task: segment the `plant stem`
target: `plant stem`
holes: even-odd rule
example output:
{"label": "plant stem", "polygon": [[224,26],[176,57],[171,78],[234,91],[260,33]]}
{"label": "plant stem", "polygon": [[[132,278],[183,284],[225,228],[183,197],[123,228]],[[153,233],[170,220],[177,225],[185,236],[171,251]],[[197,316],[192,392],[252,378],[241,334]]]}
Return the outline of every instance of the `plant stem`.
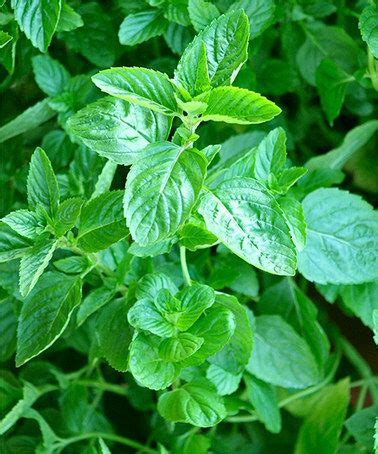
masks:
{"label": "plant stem", "polygon": [[184,246],[180,246],[180,259],[183,277],[184,279],[184,281],[187,286],[191,286],[192,284],[188,268],[186,260],[186,249]]}
{"label": "plant stem", "polygon": [[113,384],[105,382],[89,380],[79,380],[75,381],[75,385],[76,384],[84,386],[92,387],[100,389],[104,391],[112,392],[112,393],[124,396],[126,396],[128,393],[127,389],[121,385]]}

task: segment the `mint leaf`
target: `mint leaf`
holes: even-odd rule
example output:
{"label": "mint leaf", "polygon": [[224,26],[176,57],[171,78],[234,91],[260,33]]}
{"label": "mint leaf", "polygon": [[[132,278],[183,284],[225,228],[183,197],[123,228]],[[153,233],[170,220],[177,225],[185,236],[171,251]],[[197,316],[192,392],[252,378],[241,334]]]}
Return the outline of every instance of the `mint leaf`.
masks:
{"label": "mint leaf", "polygon": [[[115,296],[116,290],[112,287],[103,286],[97,288],[89,293],[83,300],[81,304],[77,313],[76,319],[78,326],[82,325],[92,314],[96,312],[102,307],[108,303]],[[55,264],[56,267],[56,261]]]}
{"label": "mint leaf", "polygon": [[[207,228],[221,240],[229,249],[249,263],[257,267],[275,274],[294,275],[296,267],[296,257],[295,248],[281,210],[273,195],[262,185],[256,180],[249,178],[235,178],[224,182],[211,192],[207,192],[201,200],[199,211],[204,217]],[[262,221],[261,212],[265,213]]]}
{"label": "mint leaf", "polygon": [[215,388],[207,379],[198,379],[182,386],[181,388],[165,393],[159,398],[158,405],[158,411],[163,417],[171,421],[191,424],[201,427],[210,427],[216,424],[226,416],[226,411],[221,397],[217,395]]}
{"label": "mint leaf", "polygon": [[65,86],[70,78],[70,75],[63,65],[58,61],[52,58],[48,55],[40,55],[33,57],[32,62],[36,81],[41,90],[49,96],[54,96],[63,91]]}
{"label": "mint leaf", "polygon": [[276,315],[262,315],[255,318],[255,327],[254,346],[247,369],[252,374],[263,381],[286,388],[296,388],[301,389],[312,385],[318,382],[320,377],[318,367],[314,357],[308,345],[303,338],[299,336],[289,324],[284,321],[284,319]]}
{"label": "mint leaf", "polygon": [[232,3],[231,8],[235,10],[238,9],[243,9],[248,17],[250,24],[250,34],[252,40],[263,33],[262,32],[274,22],[275,5],[273,0],[255,0],[252,2],[248,0],[240,0]]}
{"label": "mint leaf", "polygon": [[219,17],[220,13],[218,9],[215,5],[210,2],[203,0],[189,0],[188,9],[189,14],[191,22],[198,33],[205,27],[210,24],[213,20]]}
{"label": "mint leaf", "polygon": [[29,206],[34,209],[42,207],[50,217],[55,217],[59,203],[59,190],[57,180],[53,170],[49,159],[44,151],[38,147],[33,154],[31,159],[29,172],[27,182],[27,190]]}
{"label": "mint leaf", "polygon": [[174,115],[177,110],[177,104],[174,95],[174,89],[172,84],[166,75],[160,72],[149,69],[135,67],[131,68],[121,67],[123,68],[114,68],[102,71],[91,78],[94,84],[104,92],[111,95],[167,115]]}
{"label": "mint leaf", "polygon": [[284,168],[286,160],[286,136],[285,131],[281,128],[276,128],[269,133],[259,144],[256,151],[255,156],[254,169],[253,169],[255,178],[267,181],[270,174],[279,174]]}
{"label": "mint leaf", "polygon": [[0,299],[0,361],[3,362],[7,361],[13,354],[15,352],[16,344],[17,317],[15,311],[14,299],[10,297]]}
{"label": "mint leaf", "polygon": [[122,211],[122,205],[123,191],[118,190],[105,193],[86,203],[83,207],[81,211],[78,228],[78,246],[88,252],[95,252],[104,249],[128,235]]}
{"label": "mint leaf", "polygon": [[337,189],[318,189],[307,196],[303,201],[303,207],[305,219],[307,226],[307,241],[306,246],[298,255],[299,270],[308,280],[322,284],[358,284],[371,281],[377,278],[378,249],[377,244],[378,215],[369,204],[356,195]]}
{"label": "mint leaf", "polygon": [[136,295],[137,299],[141,299],[146,298],[153,301],[158,293],[160,289],[165,289],[169,290],[171,294],[175,294],[179,291],[176,286],[169,277],[162,273],[155,273],[153,274],[145,274],[138,283],[136,290]]}
{"label": "mint leaf", "polygon": [[359,28],[363,39],[367,44],[371,52],[375,58],[378,58],[378,11],[376,5],[370,5],[365,7],[360,16],[359,21]]}
{"label": "mint leaf", "polygon": [[36,47],[42,52],[46,52],[57,26],[61,9],[61,0],[31,0],[27,2],[20,0],[12,0],[11,4],[14,11],[16,21],[17,21],[21,29],[32,43],[34,47]]}
{"label": "mint leaf", "polygon": [[340,290],[340,294],[345,305],[351,312],[361,319],[363,323],[373,329],[373,314],[375,310],[378,310],[378,281],[364,283],[366,284],[342,286]]}
{"label": "mint leaf", "polygon": [[193,149],[185,149],[169,142],[164,142],[152,145],[146,148],[140,158],[132,167],[127,179],[124,202],[125,217],[133,239],[142,245],[147,245],[172,236],[184,222],[189,215],[197,199],[202,186],[206,170],[206,160],[199,152]]}
{"label": "mint leaf", "polygon": [[302,204],[294,198],[289,196],[278,199],[279,205],[281,208],[287,224],[289,228],[292,240],[296,247],[297,251],[302,251],[306,244],[306,223],[304,217]]}
{"label": "mint leaf", "polygon": [[69,277],[61,273],[53,272],[48,272],[43,275],[36,286],[23,303],[19,321],[17,336],[17,347],[16,362],[18,367],[42,352],[55,342],[62,333],[67,325],[74,309],[80,302],[81,296],[81,284],[80,279]]}
{"label": "mint leaf", "polygon": [[197,220],[193,220],[193,221],[185,223],[185,224],[179,233],[180,235],[180,243],[188,249],[193,251],[213,244],[217,241],[217,237],[205,228],[204,224]]}
{"label": "mint leaf", "polygon": [[215,385],[218,395],[225,396],[234,393],[238,388],[243,374],[235,374],[230,372],[222,367],[215,364],[210,364],[206,372],[207,379],[211,381]]}
{"label": "mint leaf", "polygon": [[130,104],[126,101],[110,97],[105,97],[81,110],[69,119],[67,126],[68,130],[77,137],[86,145],[93,150],[116,163],[129,165],[137,159],[141,150],[151,143],[167,140],[170,129],[171,123],[168,117],[135,104]]}
{"label": "mint leaf", "polygon": [[164,33],[168,24],[160,11],[156,9],[157,10],[150,10],[128,15],[121,24],[118,35],[120,43],[124,45],[133,46],[148,40],[156,36],[158,36]]}
{"label": "mint leaf", "polygon": [[59,21],[57,27],[57,31],[70,31],[83,26],[83,21],[80,15],[69,5],[63,0],[62,5]]}
{"label": "mint leaf", "polygon": [[159,354],[162,359],[169,362],[179,362],[185,359],[193,354],[200,348],[204,341],[203,338],[198,337],[193,335],[189,333],[180,333],[175,337],[169,338],[163,340],[159,346]]}
{"label": "mint leaf", "polygon": [[59,205],[56,216],[54,224],[54,228],[56,236],[59,237],[63,236],[65,234],[75,226],[79,217],[84,202],[83,198],[78,197],[67,199]]}
{"label": "mint leaf", "polygon": [[14,230],[20,235],[32,239],[36,239],[38,235],[38,229],[43,228],[44,220],[37,214],[31,211],[25,209],[21,209],[12,212],[2,218],[2,221]]}
{"label": "mint leaf", "polygon": [[345,425],[348,431],[355,439],[359,444],[363,446],[369,450],[373,451],[374,447],[374,429],[378,407],[377,405],[373,405],[356,412],[352,415],[345,421]]}
{"label": "mint leaf", "polygon": [[219,87],[212,90],[207,101],[207,108],[203,115],[202,120],[207,121],[211,120],[216,121],[222,121],[227,123],[244,124],[252,124],[265,122],[270,120],[281,112],[281,109],[272,102],[259,94],[245,89],[234,87]]}
{"label": "mint leaf", "polygon": [[22,256],[31,248],[32,244],[28,239],[18,234],[15,230],[11,229],[7,224],[0,223],[0,262],[5,262],[13,260]]}

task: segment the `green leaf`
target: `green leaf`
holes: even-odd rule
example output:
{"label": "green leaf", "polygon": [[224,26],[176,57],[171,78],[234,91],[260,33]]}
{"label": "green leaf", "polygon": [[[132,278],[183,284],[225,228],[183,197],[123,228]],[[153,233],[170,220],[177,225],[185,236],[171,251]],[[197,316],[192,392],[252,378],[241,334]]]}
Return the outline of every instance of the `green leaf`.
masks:
{"label": "green leaf", "polygon": [[88,269],[91,265],[90,260],[85,256],[71,256],[56,261],[52,264],[60,271],[64,273],[71,274],[78,274],[82,273]]}
{"label": "green leaf", "polygon": [[222,367],[215,364],[210,364],[206,372],[206,376],[215,386],[219,395],[223,396],[231,394],[235,392],[238,388],[242,377],[241,373],[236,375],[230,372]]}
{"label": "green leaf", "polygon": [[168,0],[164,7],[164,15],[166,19],[170,22],[174,22],[183,26],[187,26],[190,25],[189,13],[188,12],[188,0]]}
{"label": "green leaf", "polygon": [[139,245],[138,243],[134,242],[129,246],[128,253],[129,253],[135,256],[144,258],[147,257],[153,257],[164,254],[169,253],[171,250],[173,245],[177,242],[177,237],[169,238],[168,239],[159,241],[150,245],[144,246]]}
{"label": "green leaf", "polygon": [[259,179],[266,181],[271,173],[278,175],[284,168],[286,160],[286,132],[280,127],[271,131],[259,144],[256,151],[254,169],[254,176]]}
{"label": "green leaf", "polygon": [[203,338],[198,337],[193,335],[189,333],[180,333],[175,337],[169,338],[163,340],[159,346],[159,354],[162,359],[169,362],[179,362],[185,359],[193,354],[200,348],[204,341]]}
{"label": "green leaf", "polygon": [[74,30],[79,27],[82,27],[84,23],[80,15],[69,5],[63,0],[62,5],[60,16],[57,27],[57,32],[62,31],[70,31]]}
{"label": "green leaf", "polygon": [[67,199],[59,205],[56,216],[54,224],[55,236],[60,237],[65,234],[75,226],[80,214],[84,201],[81,197],[76,197],[74,198]]}
{"label": "green leaf", "polygon": [[352,415],[345,421],[345,425],[348,431],[355,439],[358,443],[366,448],[373,453],[374,445],[374,429],[376,418],[377,413],[378,415],[378,405],[373,405],[356,412]]}
{"label": "green leaf", "polygon": [[17,344],[16,365],[20,366],[32,358],[38,355],[54,343],[60,336],[66,327],[74,309],[80,302],[81,298],[81,283],[80,279],[71,277],[61,273],[53,272],[48,272],[43,275],[37,285],[24,301],[20,315],[17,336]]}
{"label": "green leaf", "polygon": [[164,34],[164,38],[168,46],[172,51],[174,53],[180,55],[184,52],[185,49],[192,40],[193,36],[192,30],[188,27],[185,27],[173,22],[169,24],[169,26]]}
{"label": "green leaf", "polygon": [[307,229],[307,240],[306,247],[298,254],[299,270],[308,280],[322,284],[359,284],[377,279],[378,273],[378,215],[369,204],[360,197],[338,189],[330,188],[326,189],[318,189],[307,196],[302,202]]}
{"label": "green leaf", "polygon": [[312,406],[311,411],[300,428],[295,450],[295,454],[314,454],[319,452],[332,454],[336,453],[338,445],[338,441],[342,428],[349,401],[349,379],[344,379],[336,384],[329,386],[323,390],[320,396]]}
{"label": "green leaf", "polygon": [[91,291],[83,300],[81,304],[77,313],[76,321],[78,326],[82,325],[92,314],[96,312],[102,307],[111,301],[114,296],[116,292],[115,288],[112,285],[110,288],[106,286],[101,286]]}
{"label": "green leaf", "polygon": [[44,220],[37,214],[31,211],[24,209],[20,209],[22,210],[17,210],[10,213],[0,220],[13,229],[20,235],[31,239],[35,239],[38,235],[38,230],[43,228]]}
{"label": "green leaf", "polygon": [[139,333],[132,341],[130,349],[130,353],[129,370],[140,384],[154,390],[164,389],[172,384],[177,377],[180,369],[173,363],[165,361],[160,358],[158,349],[161,340],[155,336]]}
{"label": "green leaf", "polygon": [[314,304],[296,285],[291,278],[285,278],[284,280],[268,288],[262,295],[258,303],[258,307],[264,314],[275,315],[279,315],[295,329],[306,341],[312,352],[321,370],[323,368],[328,358],[329,348],[329,343],[323,329],[317,320],[317,310]]}
{"label": "green leaf", "polygon": [[196,71],[192,70],[197,68],[200,62],[199,57],[202,54],[200,49],[204,44],[206,48],[206,54],[208,73],[212,86],[217,87],[221,85],[229,85],[235,78],[240,68],[247,58],[248,34],[248,19],[244,12],[240,11],[236,11],[219,17],[215,20],[198,35],[194,39],[184,52],[178,64],[175,74],[175,80],[192,95],[196,94],[195,79]]}
{"label": "green leaf", "polygon": [[70,78],[70,75],[63,65],[58,61],[52,58],[48,55],[39,55],[32,58],[33,70],[37,84],[43,92],[50,96],[54,96],[63,91],[65,86]]}
{"label": "green leaf", "polygon": [[47,214],[53,217],[56,215],[59,203],[59,190],[57,180],[49,159],[46,154],[41,148],[37,147],[31,158],[29,172],[27,180],[27,190],[29,206],[33,209],[39,208],[43,208]]}
{"label": "green leaf", "polygon": [[141,299],[146,298],[150,300],[154,301],[156,294],[162,289],[167,289],[173,294],[177,294],[178,290],[176,286],[169,277],[162,273],[154,273],[152,274],[145,274],[140,280],[137,285],[136,294],[137,299]]}
{"label": "green leaf", "polygon": [[260,380],[252,375],[246,374],[244,378],[246,384],[249,402],[251,402],[260,421],[263,422],[267,430],[273,433],[279,433],[281,430],[281,416],[275,388],[271,385]]}
{"label": "green leaf", "polygon": [[215,304],[207,310],[188,331],[189,333],[204,339],[204,342],[198,351],[182,362],[184,366],[196,365],[200,364],[210,356],[216,353],[220,350],[230,341],[235,329],[235,318],[232,312],[226,308]]}
{"label": "green leaf", "polygon": [[234,178],[221,183],[213,192],[207,192],[201,200],[199,211],[203,215],[208,230],[214,234],[234,253],[249,263],[259,268],[274,274],[294,275],[296,268],[296,256],[295,247],[290,237],[290,233],[285,221],[282,211],[274,197],[261,183],[251,178]]}
{"label": "green leaf", "polygon": [[133,14],[128,15],[123,21],[120,26],[119,32],[118,34],[120,43],[124,45],[133,46],[148,40],[156,36],[158,36],[164,33],[168,24],[161,11],[156,9],[154,10],[148,10]]}
{"label": "green leaf", "polygon": [[285,196],[277,200],[282,211],[289,229],[292,240],[296,247],[297,251],[302,251],[306,244],[306,223],[304,217],[302,204],[294,198],[289,196]]}
{"label": "green leaf", "polygon": [[281,109],[272,102],[259,94],[242,88],[232,87],[218,87],[211,91],[209,97],[206,101],[208,105],[202,117],[203,122],[211,120],[237,124],[253,124],[265,122],[270,120],[281,112]]}
{"label": "green leaf", "polygon": [[172,143],[166,142],[150,145],[144,150],[139,159],[132,167],[127,178],[124,203],[126,221],[134,240],[144,246],[172,236],[187,219],[197,199],[202,186],[206,170],[206,159],[197,151],[193,149],[184,149]]}
{"label": "green leaf", "polygon": [[48,106],[48,99],[44,99],[26,110],[11,121],[0,127],[0,144],[11,138],[32,130],[49,120],[56,115],[55,111]]}
{"label": "green leaf", "polygon": [[173,85],[165,74],[149,69],[134,67],[130,68],[123,67],[119,68],[112,68],[101,72],[92,77],[94,84],[104,92],[132,103],[138,104],[149,109],[169,115],[174,115],[177,110],[177,104],[174,95],[174,90]]}
{"label": "green leaf", "polygon": [[192,251],[203,248],[203,247],[207,247],[213,244],[217,241],[217,237],[207,230],[202,222],[195,220],[186,223],[180,231],[180,244]]}
{"label": "green leaf", "polygon": [[370,5],[365,7],[360,16],[359,21],[359,28],[363,39],[367,44],[371,52],[375,58],[378,58],[378,10],[376,5]]}
{"label": "green leaf", "polygon": [[319,188],[324,187],[329,187],[333,185],[342,183],[345,177],[345,175],[341,170],[328,168],[316,168],[318,169],[311,170],[299,181],[298,188],[304,196],[314,191]]}
{"label": "green leaf", "polygon": [[132,331],[128,325],[126,316],[127,310],[127,304],[124,298],[120,298],[114,300],[107,304],[101,311],[97,320],[95,331],[98,338],[100,351],[110,365],[118,371],[126,371],[128,368],[128,352],[130,343],[132,339]]}
{"label": "green leaf", "polygon": [[286,168],[279,172],[277,176],[272,174],[268,177],[268,185],[271,190],[280,194],[286,194],[291,187],[303,176],[307,173],[307,169],[303,167],[292,167],[290,168]]}
{"label": "green leaf", "polygon": [[240,9],[244,10],[249,20],[250,26],[250,34],[252,40],[261,34],[261,33],[273,23],[274,19],[275,5],[274,0],[239,0],[232,4],[232,10]]}
{"label": "green leaf", "polygon": [[1,49],[13,39],[13,37],[7,33],[3,31],[0,30],[0,49]]}
{"label": "green leaf", "polygon": [[14,299],[11,297],[7,297],[0,300],[0,362],[5,362],[14,354],[16,346],[17,317],[15,310]]}
{"label": "green leaf", "polygon": [[23,0],[12,0],[11,4],[14,11],[16,21],[17,21],[21,29],[30,40],[35,48],[36,47],[42,52],[46,52],[57,26],[61,9],[61,0],[30,0],[26,2]]}
{"label": "green leaf", "polygon": [[89,105],[70,118],[67,124],[68,130],[77,137],[87,146],[99,154],[119,164],[129,165],[137,159],[141,150],[151,143],[167,140],[171,124],[169,117],[123,100],[110,97],[105,97]]}
{"label": "green leaf", "polygon": [[326,59],[321,62],[316,71],[316,83],[319,94],[322,107],[327,116],[328,122],[332,125],[335,118],[339,116],[342,105],[343,105],[347,84],[354,79],[340,68],[331,60]]}
{"label": "green leaf", "polygon": [[91,199],[95,198],[100,195],[109,191],[111,187],[118,165],[110,160],[108,160],[105,164],[98,178],[96,183],[95,188],[91,196]]}
{"label": "green leaf", "polygon": [[20,288],[20,292],[23,297],[27,296],[34,287],[43,272],[48,265],[58,244],[56,239],[50,239],[45,235],[40,235],[35,242],[32,248],[27,251],[21,259],[20,266],[20,279],[19,284]]}
{"label": "green leaf", "polygon": [[361,319],[363,323],[373,329],[373,314],[374,310],[378,310],[378,281],[374,281],[358,285],[341,286],[340,294],[345,305],[352,313]]}
{"label": "green leaf", "polygon": [[303,338],[298,335],[290,325],[279,316],[275,315],[263,315],[256,318],[254,341],[254,345],[252,353],[247,369],[251,374],[264,381],[272,384],[286,388],[295,388],[300,389],[308,387],[318,382],[320,377],[317,365],[314,357],[308,345]]}
{"label": "green leaf", "polygon": [[158,405],[158,411],[164,418],[170,421],[186,423],[201,427],[210,427],[220,422],[226,415],[226,410],[221,397],[217,395],[215,388],[207,379],[197,379],[179,388],[164,394],[159,398]]}
{"label": "green leaf", "polygon": [[125,223],[122,210],[122,205],[123,191],[118,190],[105,193],[86,203],[82,208],[78,228],[78,246],[87,252],[95,252],[106,248],[112,244],[127,236],[128,232]]}
{"label": "green leaf", "polygon": [[22,256],[31,248],[32,244],[28,239],[21,236],[16,231],[12,229],[6,224],[0,223],[0,262],[7,262],[13,260]]}
{"label": "green leaf", "polygon": [[207,1],[203,0],[189,0],[188,10],[191,22],[197,32],[199,32],[208,25],[215,19],[219,17],[220,13],[217,7],[213,4]]}

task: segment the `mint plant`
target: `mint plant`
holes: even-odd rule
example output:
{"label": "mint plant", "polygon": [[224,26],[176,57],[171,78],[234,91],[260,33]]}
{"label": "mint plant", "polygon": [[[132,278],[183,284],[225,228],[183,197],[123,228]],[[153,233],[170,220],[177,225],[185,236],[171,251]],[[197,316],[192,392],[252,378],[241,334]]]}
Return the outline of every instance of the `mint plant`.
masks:
{"label": "mint plant", "polygon": [[[0,86],[5,95],[6,116],[0,132],[4,158],[1,165],[0,280],[0,394],[0,433],[5,452],[121,452],[180,453],[265,452],[326,453],[373,452],[377,439],[378,385],[372,364],[357,341],[342,331],[347,316],[372,344],[378,335],[378,216],[373,207],[377,191],[373,150],[378,121],[374,119],[377,84],[377,44],[378,12],[374,2],[350,6],[336,2],[221,1],[181,0],[110,2],[107,10],[101,2],[31,1],[1,2],[0,62],[6,74]],[[33,89],[25,108],[15,105],[14,95],[28,91],[28,83]]]}

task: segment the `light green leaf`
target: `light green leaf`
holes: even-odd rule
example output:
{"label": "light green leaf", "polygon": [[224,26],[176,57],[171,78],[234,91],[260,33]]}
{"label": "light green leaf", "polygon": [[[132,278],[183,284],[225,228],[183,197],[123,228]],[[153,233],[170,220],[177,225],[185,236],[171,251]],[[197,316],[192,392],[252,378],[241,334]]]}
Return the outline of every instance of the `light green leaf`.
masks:
{"label": "light green leaf", "polygon": [[77,313],[76,321],[78,326],[84,323],[87,319],[89,317],[98,310],[105,305],[115,296],[116,290],[114,287],[101,286],[91,291],[83,300],[81,304]]}
{"label": "light green leaf", "polygon": [[21,236],[16,231],[12,229],[6,224],[0,223],[0,263],[5,262],[11,261],[22,256],[31,248],[32,244],[28,239]]}
{"label": "light green leaf", "polygon": [[53,262],[53,265],[60,271],[64,273],[71,274],[78,274],[82,273],[88,269],[91,265],[90,260],[85,256],[71,256]]}
{"label": "light green leaf", "polygon": [[43,208],[47,214],[53,217],[56,215],[59,203],[59,190],[57,180],[53,170],[49,159],[46,154],[41,148],[37,147],[31,158],[28,177],[27,180],[27,190],[29,206],[33,209],[39,208]]}
{"label": "light green leaf", "polygon": [[180,25],[185,26],[191,25],[190,24],[188,9],[188,0],[169,0],[165,3],[163,11],[164,11],[164,17],[170,22],[174,22]]}
{"label": "light green leaf", "polygon": [[261,183],[251,178],[234,178],[221,183],[213,192],[207,192],[201,200],[199,211],[203,215],[208,230],[214,234],[234,253],[249,263],[259,268],[274,274],[294,275],[296,268],[296,256],[295,247],[290,237],[290,233],[285,221],[282,211],[274,197]]}
{"label": "light green leaf", "polygon": [[150,69],[134,67],[130,68],[124,67],[119,68],[113,68],[102,71],[92,77],[94,84],[104,92],[132,103],[138,104],[149,109],[169,115],[174,115],[177,110],[177,104],[174,95],[174,87],[166,75],[160,72]]}
{"label": "light green leaf", "polygon": [[57,237],[61,237],[75,226],[79,216],[84,201],[81,197],[76,197],[67,199],[59,205],[54,223],[54,227],[55,233]]}
{"label": "light green leaf", "polygon": [[378,215],[369,204],[360,197],[338,189],[330,188],[326,189],[319,189],[309,194],[302,202],[307,229],[307,240],[306,247],[298,254],[299,270],[308,280],[322,284],[359,284],[371,281],[378,277]]}
{"label": "light green leaf", "polygon": [[220,13],[218,9],[214,4],[204,0],[189,0],[188,10],[191,22],[193,24],[195,31],[199,32],[208,25],[215,19],[219,17]]}
{"label": "light green leaf", "polygon": [[42,52],[46,52],[57,26],[61,9],[61,0],[29,0],[26,2],[23,0],[12,0],[11,5],[14,11],[16,21],[17,21],[21,29],[30,40],[35,48],[36,47]]}
{"label": "light green leaf", "polygon": [[329,187],[333,185],[342,183],[345,177],[345,175],[341,170],[328,168],[318,168],[311,170],[299,181],[298,188],[304,196],[319,188],[324,187]]}
{"label": "light green leaf", "polygon": [[186,423],[201,427],[210,427],[220,422],[226,415],[226,410],[221,397],[217,395],[214,385],[206,379],[197,379],[179,388],[164,394],[159,398],[158,405],[158,411],[164,418],[170,421]]}
{"label": "light green leaf", "polygon": [[61,93],[70,78],[70,75],[63,65],[58,61],[52,58],[48,55],[36,55],[32,60],[33,70],[37,84],[43,92],[50,96],[54,96]]}
{"label": "light green leaf", "polygon": [[269,188],[273,191],[280,194],[286,194],[289,189],[303,176],[307,173],[307,169],[303,167],[292,167],[290,168],[286,168],[279,172],[277,176],[272,174],[269,176],[268,181]]}
{"label": "light green leaf", "polygon": [[128,250],[128,253],[138,257],[144,258],[149,257],[154,257],[160,255],[165,254],[170,252],[173,246],[177,241],[177,237],[173,237],[168,239],[162,240],[147,246],[142,246],[135,242],[131,244]]}
{"label": "light green leaf", "polygon": [[44,226],[44,220],[37,214],[31,211],[24,209],[20,209],[22,210],[17,210],[10,213],[0,220],[2,221],[22,236],[32,239],[35,239],[38,235],[38,229],[42,229]]}
{"label": "light green leaf", "polygon": [[100,352],[114,369],[125,372],[128,368],[128,356],[129,346],[132,339],[132,331],[127,322],[127,304],[124,297],[114,300],[107,304],[101,311],[97,320],[95,331],[98,338]]}
{"label": "light green leaf", "polygon": [[274,0],[238,0],[240,1],[233,2],[231,6],[232,10],[240,9],[244,10],[249,20],[250,26],[250,33],[252,40],[258,36],[267,28],[273,23],[274,19],[275,5]]}
{"label": "light green leaf", "polygon": [[246,374],[244,378],[246,384],[249,401],[252,403],[260,421],[264,423],[266,429],[273,433],[279,433],[281,430],[281,416],[275,388],[271,385],[260,380],[252,375]]}
{"label": "light green leaf", "polygon": [[0,300],[0,362],[4,362],[8,360],[14,353],[16,346],[17,317],[15,310],[15,300],[11,297],[7,297]]}
{"label": "light green leaf", "polygon": [[162,289],[167,289],[173,294],[177,294],[178,290],[176,286],[169,277],[162,273],[154,273],[152,274],[145,274],[140,280],[137,285],[136,294],[137,299],[141,299],[146,298],[150,300],[154,301],[156,294]]}
{"label": "light green leaf", "polygon": [[71,6],[67,4],[65,0],[62,0],[62,6],[60,16],[57,27],[56,31],[70,31],[74,30],[79,27],[82,27],[84,23],[81,17]]}
{"label": "light green leaf", "polygon": [[345,305],[349,310],[363,321],[363,323],[373,329],[373,312],[378,309],[378,280],[358,285],[341,286],[340,294]]}
{"label": "light green leaf", "polygon": [[167,140],[171,124],[169,117],[123,100],[110,97],[105,97],[89,105],[70,118],[67,124],[68,130],[82,141],[87,146],[101,155],[119,164],[129,165],[137,159],[141,150],[151,143]]}
{"label": "light green leaf", "polygon": [[236,375],[230,372],[222,367],[215,364],[210,364],[206,372],[206,377],[215,385],[218,394],[222,396],[229,395],[236,391],[238,388],[242,377],[241,373]]}
{"label": "light green leaf", "polygon": [[204,223],[193,219],[193,221],[187,222],[180,231],[180,243],[185,247],[190,250],[194,251],[200,249],[204,247],[208,247],[213,244],[217,241],[217,237],[205,228]]}
{"label": "light green leaf", "polygon": [[219,17],[215,20],[199,34],[185,50],[178,64],[175,74],[175,80],[192,95],[196,94],[195,83],[195,79],[196,71],[192,71],[199,66],[199,62],[200,49],[205,43],[208,72],[212,87],[230,84],[235,78],[240,68],[247,58],[248,34],[248,19],[244,12],[240,11],[236,11]]}
{"label": "light green leaf", "polygon": [[303,209],[302,205],[299,201],[294,198],[289,196],[278,198],[278,202],[290,231],[291,238],[298,251],[302,251],[306,244],[306,224],[303,213]]}
{"label": "light green leaf", "polygon": [[299,289],[291,278],[285,278],[284,280],[268,288],[262,295],[258,303],[258,307],[264,314],[275,315],[279,315],[287,321],[306,341],[321,370],[324,366],[329,355],[329,342],[322,327],[317,320],[317,309],[313,302]]}
{"label": "light green leaf", "polygon": [[228,123],[243,124],[253,124],[265,122],[270,120],[280,113],[281,109],[272,102],[259,94],[242,88],[232,87],[218,87],[211,91],[209,97],[206,101],[208,105],[202,117],[202,121],[220,121]]}
{"label": "light green leaf", "polygon": [[122,205],[123,191],[118,190],[108,192],[101,195],[85,204],[81,211],[78,229],[78,246],[87,252],[94,252],[105,249],[114,243],[125,237],[128,233],[123,216],[122,209]]}
{"label": "light green leaf", "polygon": [[347,84],[354,79],[340,68],[331,60],[326,59],[321,62],[316,71],[316,83],[319,94],[322,107],[330,124],[333,125],[334,119],[338,117],[344,100]]}
{"label": "light green leaf", "polygon": [[325,388],[320,396],[312,406],[311,411],[305,420],[300,429],[295,449],[295,454],[308,454],[323,453],[336,454],[338,446],[338,441],[346,414],[349,401],[349,380],[345,379],[335,384]]}
{"label": "light green leaf", "polygon": [[57,240],[53,239],[49,239],[47,235],[41,235],[36,241],[32,248],[30,249],[22,256],[20,264],[20,280],[19,282],[20,292],[23,297],[27,296],[34,287],[43,272],[48,265],[57,246]]}
{"label": "light green leaf", "polygon": [[254,176],[258,179],[265,181],[267,181],[270,174],[279,174],[284,168],[286,160],[286,132],[280,127],[271,131],[259,144],[256,151],[254,169]]}
{"label": "light green leaf", "polygon": [[49,120],[56,115],[55,111],[48,106],[48,99],[44,99],[26,110],[11,121],[0,127],[0,144],[11,138],[32,130]]}
{"label": "light green leaf", "polygon": [[119,32],[118,34],[120,43],[124,45],[133,46],[148,40],[156,36],[158,36],[164,33],[168,24],[160,10],[156,9],[154,10],[148,10],[128,15],[123,21],[120,26]]}
{"label": "light green leaf", "polygon": [[98,178],[96,183],[95,188],[91,196],[91,199],[95,198],[100,195],[109,191],[111,187],[115,174],[117,170],[117,164],[109,160],[105,164]]}
{"label": "light green leaf", "polygon": [[206,170],[206,159],[197,151],[193,149],[184,149],[172,143],[165,142],[151,145],[144,150],[140,158],[132,167],[127,179],[124,202],[125,218],[133,239],[142,245],[147,245],[172,236],[180,227],[189,215],[197,199],[202,186]]}
{"label": "light green leaf", "polygon": [[16,365],[20,366],[32,358],[38,355],[45,350],[55,342],[63,332],[67,325],[74,309],[80,302],[81,298],[81,281],[77,278],[71,278],[64,274],[55,272],[48,272],[43,275],[37,285],[24,301],[20,315],[17,336],[17,342]]}
{"label": "light green leaf", "polygon": [[373,5],[366,6],[362,12],[359,19],[359,28],[363,39],[367,44],[371,52],[375,58],[378,58],[378,10],[376,5],[372,4]]}
{"label": "light green leaf", "polygon": [[352,415],[345,421],[345,425],[349,433],[354,437],[357,442],[371,452],[373,452],[374,446],[374,427],[378,412],[378,405],[373,405],[356,412]]}
{"label": "light green leaf", "polygon": [[163,340],[159,346],[159,354],[162,359],[169,362],[179,362],[185,359],[193,354],[200,348],[204,341],[203,338],[198,337],[193,335],[189,333],[180,333],[175,337],[169,338]]}
{"label": "light green leaf", "polygon": [[0,30],[0,49],[1,49],[13,39],[13,37],[7,33],[3,31]]}
{"label": "light green leaf", "polygon": [[161,359],[159,355],[158,348],[161,340],[155,336],[139,333],[134,339],[131,344],[130,353],[129,370],[140,384],[154,390],[164,389],[172,384],[177,377],[179,373],[180,368],[173,363],[167,362]]}
{"label": "light green leaf", "polygon": [[273,315],[262,315],[255,318],[255,326],[254,345],[252,353],[247,369],[251,374],[264,381],[272,384],[286,388],[296,388],[300,389],[308,387],[318,382],[320,377],[317,365],[314,357],[307,343],[296,333],[292,327],[279,316]]}

